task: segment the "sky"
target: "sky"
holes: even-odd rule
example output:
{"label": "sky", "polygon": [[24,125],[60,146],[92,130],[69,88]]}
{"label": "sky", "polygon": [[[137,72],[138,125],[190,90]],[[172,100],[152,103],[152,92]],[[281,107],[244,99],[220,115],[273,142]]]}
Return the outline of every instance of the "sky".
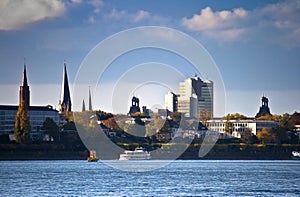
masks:
{"label": "sky", "polygon": [[[174,0],[147,0],[143,1],[137,0],[63,0],[26,0],[17,0],[13,1],[0,0],[0,105],[18,105],[18,96],[24,62],[27,66],[27,75],[31,93],[31,105],[45,105],[50,104],[57,108],[60,91],[64,60],[66,61],[71,92],[76,92],[76,81],[90,54],[104,41],[119,33],[132,28],[155,26],[170,28],[189,36],[201,45],[214,62],[221,79],[225,94],[216,93],[214,115],[219,116],[236,112],[253,117],[258,111],[260,104],[260,100],[263,95],[268,97],[272,114],[292,113],[300,110],[300,0],[229,0],[225,1],[211,0],[188,0],[184,1]],[[137,49],[121,55],[111,63],[102,76],[98,76],[96,83],[81,84],[81,95],[74,99],[73,106],[75,110],[80,110],[82,98],[87,102],[89,85],[93,96],[93,108],[114,112],[114,106],[120,106],[127,110],[131,96],[135,94],[141,98],[141,104],[151,108],[163,105],[164,92],[171,90],[178,93],[178,83],[187,77],[194,77],[195,71],[192,64],[181,56],[165,50],[146,48]],[[201,73],[201,68],[206,65],[195,65],[200,68],[199,74],[203,80],[208,79],[221,82],[208,73]],[[112,46],[117,50],[125,43],[116,41]],[[150,76],[155,76],[152,84],[141,80]],[[118,93],[127,89],[126,99],[121,97]],[[180,46],[181,42],[175,38],[172,44]],[[132,35],[127,40],[134,42],[136,35]],[[100,72],[96,69],[89,72],[95,75]],[[172,35],[164,34],[166,41]],[[105,59],[104,52],[98,57]],[[112,104],[118,98],[118,105]],[[197,55],[198,50],[190,52]],[[218,103],[225,103],[224,108]],[[104,95],[111,95],[104,99]],[[163,82],[163,78],[169,79]]]}

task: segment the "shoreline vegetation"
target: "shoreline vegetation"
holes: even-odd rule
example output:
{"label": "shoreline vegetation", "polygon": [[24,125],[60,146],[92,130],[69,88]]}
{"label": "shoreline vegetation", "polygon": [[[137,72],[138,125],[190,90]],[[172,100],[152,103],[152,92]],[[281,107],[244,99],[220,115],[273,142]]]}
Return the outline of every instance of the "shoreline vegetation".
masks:
{"label": "shoreline vegetation", "polygon": [[[102,139],[105,135],[116,145],[125,150],[133,150],[137,147],[141,146],[151,153],[152,160],[161,159],[204,160],[288,160],[292,159],[292,151],[300,150],[299,137],[294,129],[300,119],[300,113],[295,113],[292,115],[274,116],[259,117],[266,119],[271,119],[279,122],[278,128],[269,129],[263,129],[255,136],[250,130],[246,130],[240,138],[230,137],[233,130],[233,126],[228,125],[225,137],[219,136],[215,145],[213,138],[205,142],[203,141],[207,131],[205,124],[205,120],[193,119],[187,119],[180,113],[172,113],[165,121],[159,114],[155,114],[150,122],[146,124],[143,120],[143,114],[135,114],[130,117],[126,115],[115,115],[101,111],[96,111],[96,116],[94,111],[87,111],[74,114],[72,112],[65,114],[66,122],[59,131],[58,125],[53,125],[45,121],[43,128],[46,134],[53,140],[49,141],[36,141],[10,142],[8,136],[2,135],[0,138],[0,160],[86,160],[89,155],[89,149],[97,150],[97,156],[101,160],[114,160],[118,159],[120,153],[108,148],[94,147],[83,142],[103,143]],[[204,157],[198,157],[199,150],[207,150],[213,147]],[[242,118],[240,114],[226,115],[227,119],[238,119]],[[180,125],[181,135],[171,137],[175,130],[179,130],[178,124]],[[76,114],[76,126],[74,120]]]}
{"label": "shoreline vegetation", "polygon": [[[176,159],[185,160],[288,160],[292,159],[291,156],[291,152],[294,150],[300,150],[300,144],[280,144],[282,145],[274,144],[250,144],[236,143],[224,144],[216,143],[210,152],[202,158],[198,158],[198,152],[201,145],[199,144],[191,144],[181,156]],[[76,147],[66,146],[62,144],[57,144],[44,143],[40,144],[0,144],[0,160],[86,160],[90,152],[83,146]],[[101,154],[100,157],[101,160]]]}

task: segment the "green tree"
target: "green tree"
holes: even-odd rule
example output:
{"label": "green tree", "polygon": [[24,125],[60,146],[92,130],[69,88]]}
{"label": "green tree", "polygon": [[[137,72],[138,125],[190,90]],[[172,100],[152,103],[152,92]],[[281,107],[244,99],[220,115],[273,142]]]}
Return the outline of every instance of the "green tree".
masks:
{"label": "green tree", "polygon": [[53,140],[57,140],[59,136],[59,128],[57,124],[56,124],[52,118],[47,117],[45,120],[41,129],[45,131],[45,134],[47,134],[52,137],[55,139]]}
{"label": "green tree", "polygon": [[287,129],[289,128],[289,123],[290,115],[288,113],[284,113],[281,117],[280,115],[279,123],[279,127],[281,127]]}
{"label": "green tree", "polygon": [[15,122],[14,129],[14,133],[15,139],[17,143],[28,143],[31,141],[30,136],[31,128],[29,119],[28,115],[27,110],[25,107],[24,101],[22,101],[19,106],[18,109]]}
{"label": "green tree", "polygon": [[[77,131],[75,123],[72,121],[68,122],[67,122],[62,126],[62,130],[70,130]],[[79,121],[78,122],[79,124]]]}

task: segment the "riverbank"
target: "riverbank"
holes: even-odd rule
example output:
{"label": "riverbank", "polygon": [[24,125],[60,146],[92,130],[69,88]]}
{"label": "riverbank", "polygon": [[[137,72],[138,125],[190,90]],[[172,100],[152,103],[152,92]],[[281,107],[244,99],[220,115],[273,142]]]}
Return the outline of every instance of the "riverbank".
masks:
{"label": "riverbank", "polygon": [[[208,154],[203,157],[199,158],[198,155],[199,149],[201,146],[197,144],[189,145],[189,148],[177,159],[190,160],[197,160],[201,159],[206,160],[288,160],[292,159],[291,156],[291,152],[294,150],[300,150],[300,145],[298,144],[294,145],[290,144],[277,145],[273,144],[265,145],[260,144],[256,145],[236,144],[216,144],[211,150]],[[90,152],[84,147],[74,147],[66,146],[62,144],[46,144],[30,144],[26,145],[12,144],[0,144],[0,160],[86,160]]]}

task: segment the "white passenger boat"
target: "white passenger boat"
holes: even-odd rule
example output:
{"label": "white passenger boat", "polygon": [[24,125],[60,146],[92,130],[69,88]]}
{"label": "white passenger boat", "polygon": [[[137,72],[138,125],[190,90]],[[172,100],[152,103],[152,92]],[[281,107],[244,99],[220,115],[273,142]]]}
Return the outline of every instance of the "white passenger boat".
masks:
{"label": "white passenger boat", "polygon": [[292,158],[296,160],[300,160],[300,151],[292,151]]}
{"label": "white passenger boat", "polygon": [[150,153],[143,148],[141,147],[136,148],[134,151],[126,150],[123,152],[125,153],[120,154],[120,156],[119,160],[147,160],[151,159],[151,157]]}

